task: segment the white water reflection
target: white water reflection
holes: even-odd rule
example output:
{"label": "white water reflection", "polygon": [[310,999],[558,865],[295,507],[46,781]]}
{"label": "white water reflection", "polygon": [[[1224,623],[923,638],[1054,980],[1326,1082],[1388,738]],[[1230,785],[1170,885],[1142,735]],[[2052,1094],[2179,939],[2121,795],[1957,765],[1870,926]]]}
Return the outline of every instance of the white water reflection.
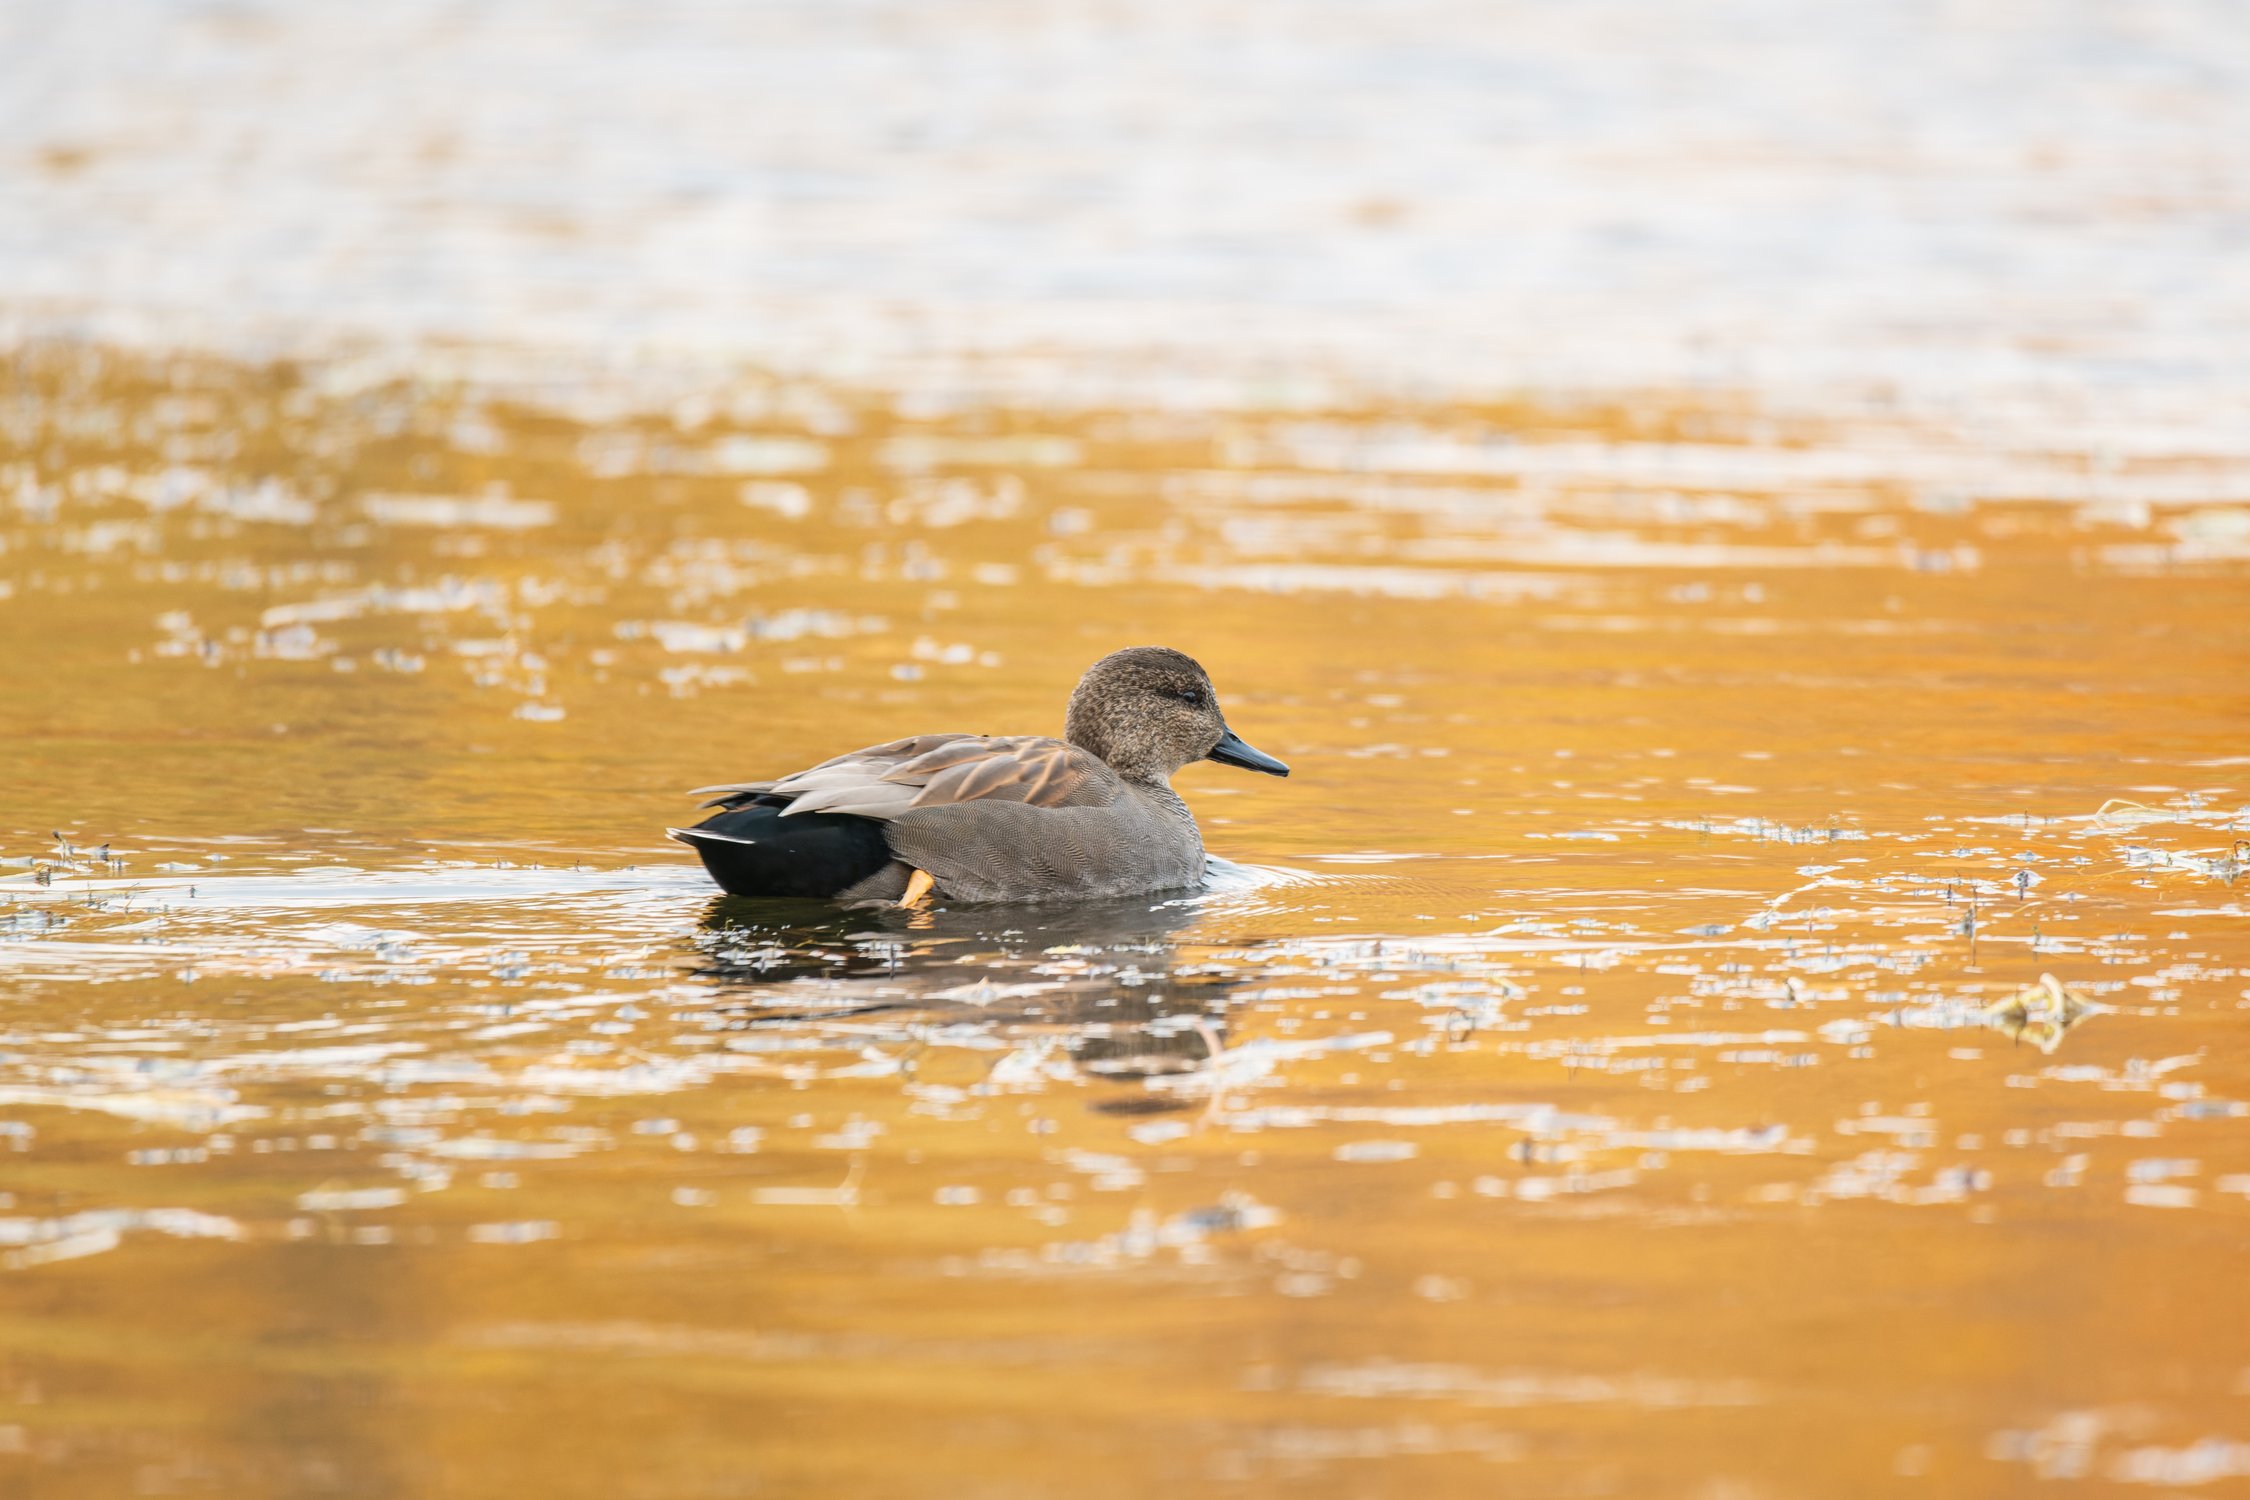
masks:
{"label": "white water reflection", "polygon": [[[184,6],[14,6],[1,59],[1,275],[12,315],[231,347],[338,335],[683,352],[883,376],[957,398],[964,363],[989,387],[1093,400],[1134,383],[1189,405],[1222,393],[1304,400],[1355,382],[1483,391],[1720,383],[1831,407],[1838,386],[1940,409],[1975,391],[1990,422],[2066,436],[2096,424],[2105,448],[2164,427],[2168,451],[2194,451],[2198,429],[2238,456],[2250,375],[2250,283],[2236,245],[2250,130],[2250,76],[2226,0],[2046,7],[1808,7],[1783,1],[1364,5],[1233,0],[1216,6],[782,5]],[[739,472],[792,472],[814,459],[749,455]]]}

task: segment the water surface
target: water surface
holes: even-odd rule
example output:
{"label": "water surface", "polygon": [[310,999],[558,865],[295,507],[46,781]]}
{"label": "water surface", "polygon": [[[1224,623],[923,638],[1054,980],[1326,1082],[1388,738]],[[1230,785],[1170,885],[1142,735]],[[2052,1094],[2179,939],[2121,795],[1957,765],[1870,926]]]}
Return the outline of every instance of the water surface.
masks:
{"label": "water surface", "polygon": [[[2250,869],[2250,472],[2241,453],[2187,443],[2012,446],[1879,414],[1810,422],[1710,399],[1215,412],[966,405],[748,374],[657,409],[585,386],[161,359],[47,344],[21,353],[0,436],[0,1467],[10,1494],[453,1495],[1836,1494],[2217,1488],[2250,1472],[2250,1313],[2237,1269],[2250,1225],[2250,946],[2242,878]],[[1180,779],[1218,859],[1206,891],[1089,909],[955,908],[914,915],[722,900],[661,830],[693,816],[682,788],[774,771],[906,730],[1052,731],[1078,669],[1142,640],[1183,646],[1210,665],[1238,729],[1297,768],[1286,783],[1200,766]]]}

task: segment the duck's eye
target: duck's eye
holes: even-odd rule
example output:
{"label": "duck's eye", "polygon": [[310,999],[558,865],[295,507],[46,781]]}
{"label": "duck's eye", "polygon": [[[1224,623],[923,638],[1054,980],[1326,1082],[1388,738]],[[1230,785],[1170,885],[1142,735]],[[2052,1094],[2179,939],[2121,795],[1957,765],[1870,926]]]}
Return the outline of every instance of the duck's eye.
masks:
{"label": "duck's eye", "polygon": [[1189,706],[1199,708],[1206,706],[1208,701],[1205,694],[1200,689],[1191,687],[1177,687],[1164,689],[1165,695]]}

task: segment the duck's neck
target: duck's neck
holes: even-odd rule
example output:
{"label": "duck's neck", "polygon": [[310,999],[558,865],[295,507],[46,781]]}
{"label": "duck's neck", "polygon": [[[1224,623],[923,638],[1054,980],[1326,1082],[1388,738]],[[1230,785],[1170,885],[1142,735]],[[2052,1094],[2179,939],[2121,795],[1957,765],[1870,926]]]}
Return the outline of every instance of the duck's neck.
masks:
{"label": "duck's neck", "polygon": [[1074,723],[1066,734],[1066,742],[1097,757],[1121,779],[1142,792],[1184,807],[1170,783],[1170,778],[1180,768],[1160,761],[1146,761],[1131,755],[1110,743],[1105,736]]}
{"label": "duck's neck", "polygon": [[1177,801],[1178,797],[1170,785],[1170,772],[1162,767],[1123,765],[1110,762],[1111,769],[1123,780],[1140,790]]}
{"label": "duck's neck", "polygon": [[1081,712],[1075,703],[1064,732],[1066,742],[1097,757],[1120,777],[1138,787],[1159,790],[1170,795],[1169,777],[1178,768],[1134,753],[1134,736],[1109,734],[1109,725],[1097,714]]}

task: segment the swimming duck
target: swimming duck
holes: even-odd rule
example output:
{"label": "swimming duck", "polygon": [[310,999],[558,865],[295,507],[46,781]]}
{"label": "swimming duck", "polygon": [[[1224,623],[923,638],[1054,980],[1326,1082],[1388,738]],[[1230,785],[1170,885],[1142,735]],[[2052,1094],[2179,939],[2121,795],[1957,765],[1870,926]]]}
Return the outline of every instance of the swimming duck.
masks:
{"label": "swimming duck", "polygon": [[933,894],[961,901],[1037,901],[1127,896],[1191,887],[1204,878],[1204,851],[1194,817],[1169,780],[1182,766],[1203,759],[1287,777],[1288,765],[1250,746],[1228,728],[1205,668],[1180,651],[1147,645],[1114,652],[1089,668],[1069,698],[1063,738],[937,734],[914,736],[857,750],[776,780],[705,787],[694,793],[721,810],[695,827],[667,832],[694,849],[718,884],[732,895],[921,903]]}

